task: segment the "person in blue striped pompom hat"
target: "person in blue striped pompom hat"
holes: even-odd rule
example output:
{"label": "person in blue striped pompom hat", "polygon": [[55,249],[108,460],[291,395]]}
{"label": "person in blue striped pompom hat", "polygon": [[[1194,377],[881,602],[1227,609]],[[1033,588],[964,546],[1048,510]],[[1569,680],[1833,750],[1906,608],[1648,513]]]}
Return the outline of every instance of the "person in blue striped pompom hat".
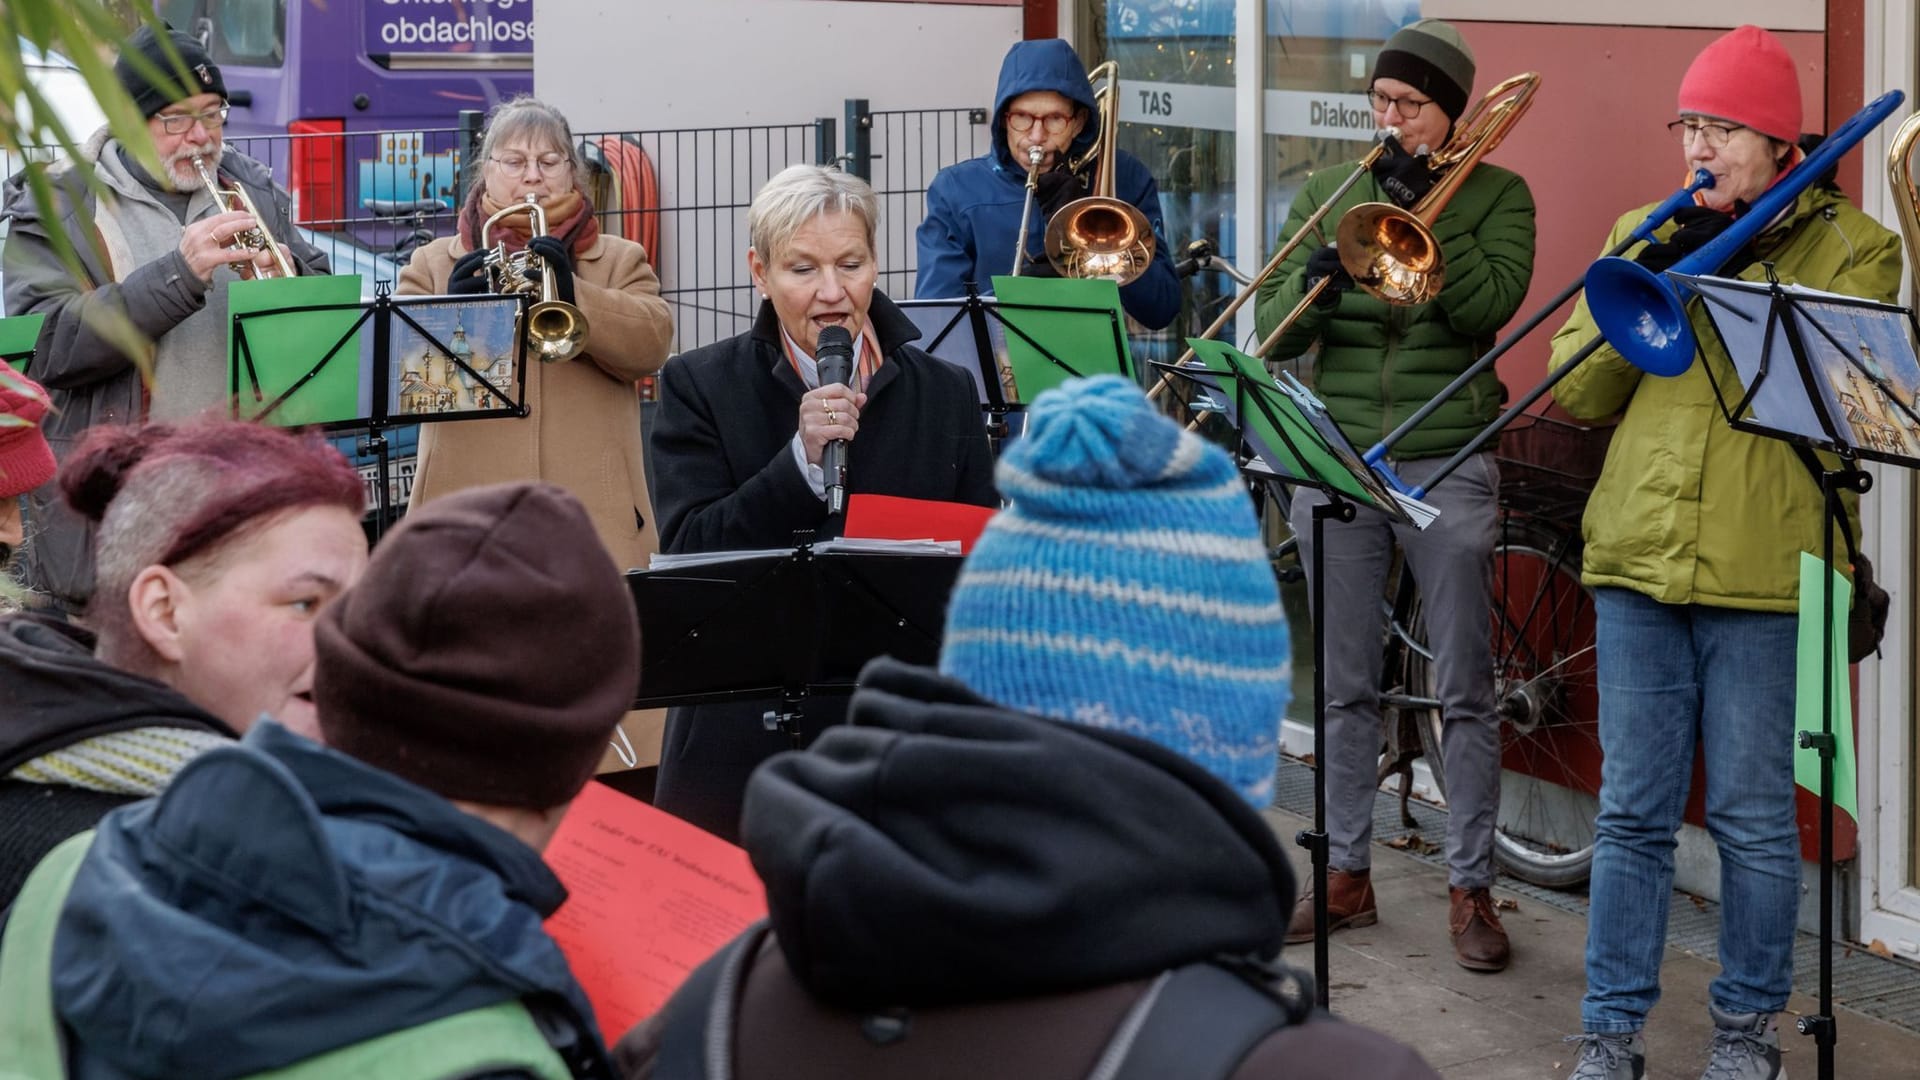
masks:
{"label": "person in blue striped pompom hat", "polygon": [[1135,385],[1115,375],[1070,381],[1032,403],[1025,436],[1008,447],[997,468],[996,483],[1011,505],[993,518],[966,563],[949,605],[939,669],[1000,706],[1139,736],[1178,752],[1223,779],[1258,808],[1271,803],[1278,727],[1290,695],[1289,649],[1284,613],[1247,490],[1229,456],[1155,412]]}
{"label": "person in blue striped pompom hat", "polygon": [[[687,979],[667,1007],[620,1039],[615,1059],[631,1075],[719,1048],[730,1076],[814,1080],[933,1075],[1086,1076],[1091,1061],[1118,1075],[1243,1078],[1438,1080],[1412,1049],[1312,1010],[1311,978],[1279,960],[1296,891],[1290,864],[1262,811],[1273,795],[1277,730],[1290,695],[1287,627],[1248,493],[1228,456],[1154,412],[1132,382],[1104,377],[1071,381],[1033,401],[1024,435],[1001,456],[995,481],[1012,504],[990,520],[952,591],[938,673],[882,656],[863,669],[844,724],[759,766],[746,785],[740,836],[767,894],[768,924],[744,932]],[[732,986],[754,987],[730,1012]]]}

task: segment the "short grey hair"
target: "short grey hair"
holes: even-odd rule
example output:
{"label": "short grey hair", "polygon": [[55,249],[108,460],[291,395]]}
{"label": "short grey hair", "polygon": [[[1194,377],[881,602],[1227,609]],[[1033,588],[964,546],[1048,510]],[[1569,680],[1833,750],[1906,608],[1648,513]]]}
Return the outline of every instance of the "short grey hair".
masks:
{"label": "short grey hair", "polygon": [[808,164],[795,164],[772,176],[756,195],[747,214],[751,245],[763,260],[769,261],[790,242],[797,231],[818,215],[835,212],[851,213],[862,221],[870,253],[877,250],[875,240],[879,215],[877,195],[864,179],[837,169]]}
{"label": "short grey hair", "polygon": [[580,188],[582,163],[578,146],[565,116],[556,108],[529,95],[521,94],[502,102],[490,114],[479,152],[479,162],[489,161],[498,145],[519,139],[535,145],[544,142],[552,145],[572,162],[575,186]]}

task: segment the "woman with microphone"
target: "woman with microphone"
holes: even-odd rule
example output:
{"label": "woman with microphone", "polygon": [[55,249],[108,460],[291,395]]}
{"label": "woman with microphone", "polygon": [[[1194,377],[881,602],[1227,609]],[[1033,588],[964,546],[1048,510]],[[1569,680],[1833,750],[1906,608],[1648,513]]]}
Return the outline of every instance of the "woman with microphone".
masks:
{"label": "woman with microphone", "polygon": [[[662,546],[673,553],[790,547],[840,534],[844,521],[830,509],[829,447],[841,443],[846,491],[995,506],[991,452],[970,375],[912,346],[919,331],[876,286],[878,199],[865,181],[846,173],[813,165],[794,165],[769,179],[749,208],[748,270],[763,300],[750,330],[675,358],[662,369],[662,398],[652,440]],[[655,804],[725,838],[734,838],[744,780],[758,762],[792,745],[788,734],[762,728],[765,702],[677,709],[669,715]],[[805,740],[843,716],[845,700],[812,698],[799,724]],[[829,353],[848,352],[847,382],[836,382]]]}

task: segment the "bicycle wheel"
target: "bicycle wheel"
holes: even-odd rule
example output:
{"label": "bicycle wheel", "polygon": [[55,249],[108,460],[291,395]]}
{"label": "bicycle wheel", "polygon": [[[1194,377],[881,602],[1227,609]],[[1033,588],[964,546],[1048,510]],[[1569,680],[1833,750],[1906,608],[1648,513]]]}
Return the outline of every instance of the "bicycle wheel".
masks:
{"label": "bicycle wheel", "polygon": [[[1497,708],[1501,719],[1502,783],[1494,855],[1502,868],[1517,878],[1545,887],[1572,888],[1585,882],[1591,870],[1601,762],[1594,657],[1594,615],[1591,595],[1579,582],[1579,537],[1522,517],[1508,517],[1495,553],[1492,639]],[[1439,709],[1426,710],[1419,728],[1428,763],[1443,796],[1446,789]],[[1436,696],[1431,661],[1422,649],[1405,651],[1406,683],[1415,696]],[[1416,612],[1416,635],[1424,642],[1424,629]]]}

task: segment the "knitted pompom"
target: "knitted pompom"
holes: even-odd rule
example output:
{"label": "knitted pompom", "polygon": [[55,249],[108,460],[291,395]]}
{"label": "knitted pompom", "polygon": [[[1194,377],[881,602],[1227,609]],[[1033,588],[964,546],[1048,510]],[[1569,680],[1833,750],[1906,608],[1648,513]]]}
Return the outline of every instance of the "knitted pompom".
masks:
{"label": "knitted pompom", "polygon": [[1138,386],[1115,374],[1070,380],[1035,401],[1029,411],[1025,434],[1008,448],[1004,457],[1018,469],[1050,482],[1125,490],[1148,485],[1160,480],[1181,434],[1180,429],[1152,410]]}

